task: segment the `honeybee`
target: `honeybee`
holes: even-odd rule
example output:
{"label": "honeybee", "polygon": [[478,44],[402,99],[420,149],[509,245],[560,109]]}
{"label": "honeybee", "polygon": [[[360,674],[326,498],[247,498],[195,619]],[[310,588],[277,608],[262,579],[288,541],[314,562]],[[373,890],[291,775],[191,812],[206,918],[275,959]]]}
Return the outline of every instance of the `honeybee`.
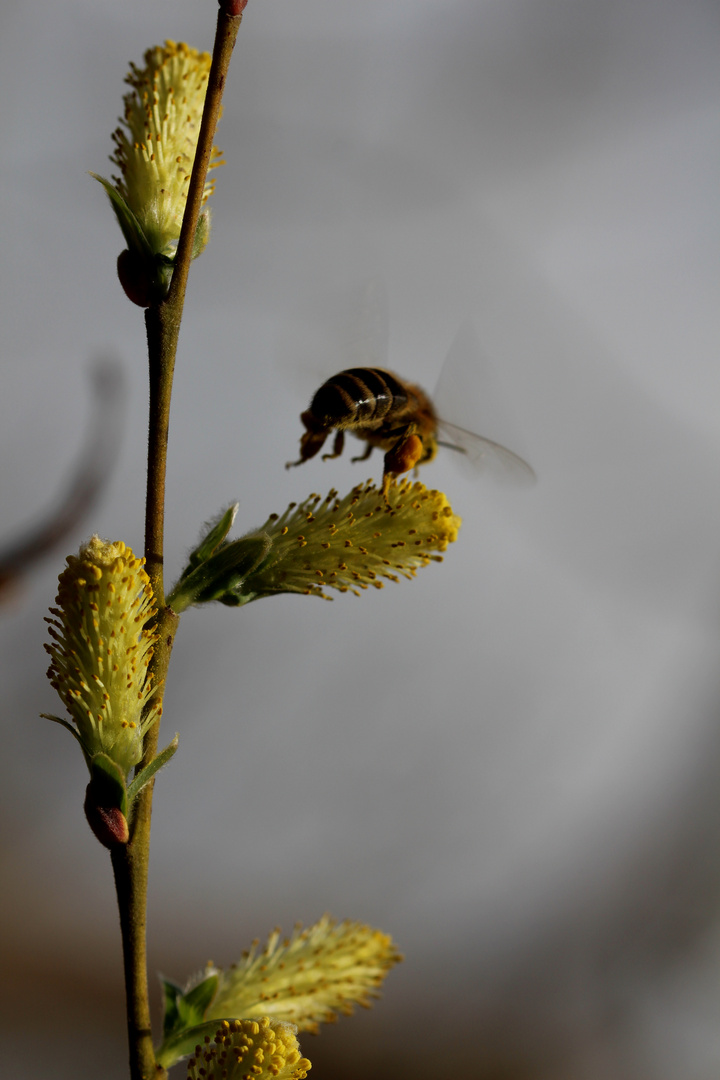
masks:
{"label": "honeybee", "polygon": [[[499,444],[439,419],[429,395],[420,387],[383,368],[371,367],[355,367],[343,371],[328,379],[315,393],[309,407],[300,417],[305,429],[300,441],[300,459],[287,463],[286,467],[298,466],[318,454],[331,432],[335,432],[332,452],[323,455],[323,461],[342,455],[346,430],[367,443],[364,453],[350,460],[366,461],[375,447],[384,450],[383,493],[386,499],[391,481],[398,476],[434,459],[440,445],[484,461],[491,461],[520,479],[534,481],[534,472],[523,459]],[[454,441],[443,441],[437,435],[444,429]]]}

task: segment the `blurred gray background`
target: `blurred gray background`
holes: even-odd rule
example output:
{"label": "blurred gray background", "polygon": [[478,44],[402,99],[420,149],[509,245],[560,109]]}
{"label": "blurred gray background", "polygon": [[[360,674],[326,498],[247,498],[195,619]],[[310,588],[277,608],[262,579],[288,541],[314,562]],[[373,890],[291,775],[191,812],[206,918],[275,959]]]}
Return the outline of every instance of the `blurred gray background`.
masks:
{"label": "blurred gray background", "polygon": [[[254,937],[328,911],[391,931],[406,955],[376,1008],[303,1043],[316,1076],[711,1080],[720,1064],[720,747],[719,712],[720,486],[717,361],[719,8],[708,0],[249,0],[216,137],[228,164],[217,173],[212,244],[192,271],[178,361],[170,446],[166,563],[172,580],[202,521],[236,498],[243,531],[299,497],[380,475],[381,463],[315,462],[286,473],[301,431],[298,415],[321,380],[344,366],[337,313],[365,277],[380,275],[390,296],[390,367],[432,388],[460,324],[471,318],[481,342],[477,373],[498,393],[458,399],[458,422],[506,440],[530,459],[540,479],[531,491],[507,490],[462,474],[452,453],[426,468],[423,480],[444,490],[465,523],[445,562],[382,592],[321,602],[286,596],[239,611],[211,607],[183,617],[166,698],[164,741],[179,731],[181,749],[156,786],[149,922],[150,968],[182,981],[207,961],[229,964]],[[100,356],[122,362],[129,392],[121,451],[102,500],[56,553],[19,581],[2,606],[4,1051],[9,1076],[81,1080],[126,1076],[120,949],[109,862],[82,819],[85,767],[72,739],[37,714],[59,708],[45,677],[44,617],[65,556],[93,531],[142,549],[146,382],[143,315],[124,298],[113,269],[123,239],[90,169],[105,174],[128,62],[167,37],[211,48],[216,6],[208,0],[7,2],[0,17],[2,340],[0,538],[9,541],[50,507],[81,453],[91,405],[89,367]]]}

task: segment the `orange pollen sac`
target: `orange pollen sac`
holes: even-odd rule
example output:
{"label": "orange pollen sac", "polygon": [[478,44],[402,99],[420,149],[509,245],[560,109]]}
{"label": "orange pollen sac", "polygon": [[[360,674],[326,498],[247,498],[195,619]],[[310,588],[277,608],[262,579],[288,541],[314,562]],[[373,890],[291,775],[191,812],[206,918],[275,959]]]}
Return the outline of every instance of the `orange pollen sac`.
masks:
{"label": "orange pollen sac", "polygon": [[424,453],[424,448],[421,438],[415,434],[410,434],[384,455],[385,471],[399,474],[409,471],[420,461]]}

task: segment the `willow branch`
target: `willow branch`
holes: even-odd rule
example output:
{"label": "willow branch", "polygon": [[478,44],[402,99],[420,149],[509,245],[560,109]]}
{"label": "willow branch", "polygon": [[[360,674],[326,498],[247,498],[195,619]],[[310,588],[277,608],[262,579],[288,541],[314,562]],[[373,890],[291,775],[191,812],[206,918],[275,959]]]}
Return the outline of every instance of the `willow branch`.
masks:
{"label": "willow branch", "polygon": [[[170,288],[166,299],[146,311],[150,391],[145,533],[146,568],[158,606],[156,625],[158,640],[150,669],[156,690],[154,704],[161,704],[178,618],[165,603],[163,564],[165,488],[170,407],[176,353],[192,250],[229,64],[246,0],[221,3],[202,121]],[[156,1064],[152,1041],[147,973],[146,916],[150,829],[154,782],[149,783],[139,794],[130,825],[130,843],[114,852],[113,863],[120,914],[125,973],[131,1080],[159,1080],[167,1074]],[[144,757],[137,770],[146,766],[157,754],[160,718],[146,736]]]}

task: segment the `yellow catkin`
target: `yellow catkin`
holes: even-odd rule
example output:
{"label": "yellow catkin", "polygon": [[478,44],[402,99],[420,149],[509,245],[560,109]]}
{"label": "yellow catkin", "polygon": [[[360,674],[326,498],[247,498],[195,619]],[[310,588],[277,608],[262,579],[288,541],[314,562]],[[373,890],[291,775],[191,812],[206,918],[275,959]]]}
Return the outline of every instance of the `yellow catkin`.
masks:
{"label": "yellow catkin", "polygon": [[375,998],[386,974],[402,958],[391,938],[377,929],[352,921],[336,922],[327,915],[307,929],[297,926],[290,938],[283,938],[279,930],[273,931],[263,949],[256,941],[239,963],[222,973],[217,994],[209,1010],[208,1019],[230,1015],[252,1017],[266,1012],[276,1018],[290,1022],[301,1030],[316,1031],[318,1023],[333,1020],[337,1013],[351,1011],[353,1004],[368,1007]]}
{"label": "yellow catkin", "polygon": [[[120,126],[113,132],[114,152],[110,159],[120,172],[112,178],[116,188],[138,220],[153,251],[171,256],[179,236],[198,139],[211,62],[210,54],[169,40],[163,45],[149,49],[144,55],[145,67],[132,66],[126,80],[132,90],[124,96],[124,111]],[[215,146],[211,154],[210,168],[223,164]],[[204,204],[214,190],[213,180],[206,182],[203,198]]]}
{"label": "yellow catkin", "polygon": [[262,1015],[257,1019],[223,1021],[213,1040],[207,1039],[204,1046],[196,1046],[194,1055],[188,1060],[187,1080],[272,1080],[304,1080],[311,1067],[310,1061],[301,1055],[294,1026]]}
{"label": "yellow catkin", "polygon": [[156,639],[150,625],[156,610],[150,583],[142,563],[123,542],[106,542],[95,536],[74,556],[68,556],[66,568],[59,577],[56,607],[50,609],[49,627],[52,643],[44,646],[52,659],[47,675],[69,712],[88,755],[106,752],[126,773],[141,760],[143,735],[156,716],[150,701],[153,689],[147,672]]}
{"label": "yellow catkin", "polygon": [[411,579],[420,567],[441,559],[441,554],[457,537],[461,519],[454,514],[444,493],[426,488],[420,483],[404,480],[390,484],[387,501],[372,482],[357,487],[341,500],[334,490],[323,500],[315,494],[297,506],[293,503],[282,516],[272,515],[257,533],[269,536],[272,542],[272,552],[245,584],[249,598],[283,592],[301,592],[324,596],[324,587],[356,592],[377,585],[378,576],[397,582],[397,574]]}

